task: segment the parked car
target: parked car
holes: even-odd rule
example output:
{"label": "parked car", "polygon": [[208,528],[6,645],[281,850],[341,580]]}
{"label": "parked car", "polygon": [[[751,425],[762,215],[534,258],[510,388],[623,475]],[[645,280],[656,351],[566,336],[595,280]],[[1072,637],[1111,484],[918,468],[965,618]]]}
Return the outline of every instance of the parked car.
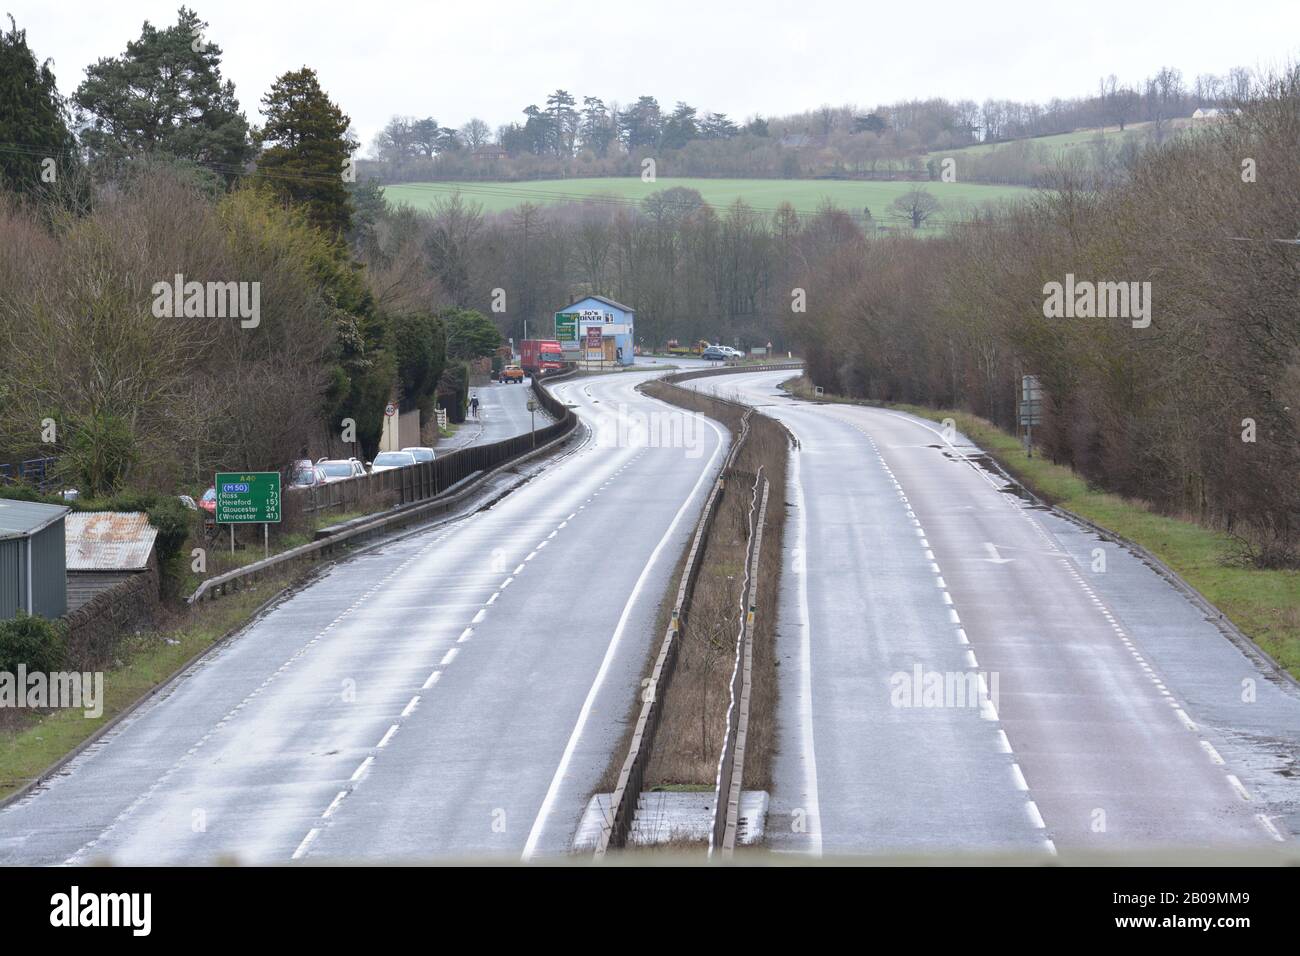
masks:
{"label": "parked car", "polygon": [[416,459],[409,450],[381,452],[374,460],[371,469],[372,474],[403,467],[411,466],[416,464]]}
{"label": "parked car", "polygon": [[726,353],[728,357],[738,359],[744,357],[744,353],[737,349],[725,346],[717,346]]}
{"label": "parked car", "polygon": [[316,468],[324,473],[326,482],[344,480],[355,477],[363,477],[366,473],[364,465],[357,458],[339,459],[326,459],[322,458],[316,464]]}
{"label": "parked car", "polygon": [[430,462],[434,461],[436,456],[434,448],[419,446],[402,448],[401,452],[410,452],[415,459],[417,463]]}
{"label": "parked car", "polygon": [[501,381],[508,384],[512,382],[521,383],[524,381],[525,373],[522,367],[518,365],[508,365],[502,370],[501,377]]}
{"label": "parked car", "polygon": [[329,479],[324,470],[314,465],[309,461],[301,461],[296,463],[290,477],[289,486],[294,487],[314,487],[328,482]]}
{"label": "parked car", "polygon": [[724,361],[729,357],[721,346],[711,345],[702,351],[701,357],[707,360],[714,361]]}

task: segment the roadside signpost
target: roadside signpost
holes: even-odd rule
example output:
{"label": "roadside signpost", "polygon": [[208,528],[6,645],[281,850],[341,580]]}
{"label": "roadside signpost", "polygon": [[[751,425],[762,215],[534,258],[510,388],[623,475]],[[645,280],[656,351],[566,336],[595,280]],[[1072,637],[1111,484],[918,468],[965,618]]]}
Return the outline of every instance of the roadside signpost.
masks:
{"label": "roadside signpost", "polygon": [[227,523],[231,528],[231,550],[233,556],[235,544],[235,525],[262,523],[264,530],[264,554],[269,558],[269,523],[281,523],[281,476],[279,472],[243,472],[239,473],[217,473],[215,477],[216,505],[215,519],[218,524]]}
{"label": "roadside signpost", "polygon": [[1019,424],[1025,429],[1024,437],[1027,455],[1032,457],[1032,427],[1041,423],[1041,387],[1038,377],[1033,375],[1023,375],[1021,381],[1021,392],[1018,404],[1018,416]]}
{"label": "roadside signpost", "polygon": [[576,343],[578,337],[577,328],[578,313],[555,313],[555,339],[562,343]]}

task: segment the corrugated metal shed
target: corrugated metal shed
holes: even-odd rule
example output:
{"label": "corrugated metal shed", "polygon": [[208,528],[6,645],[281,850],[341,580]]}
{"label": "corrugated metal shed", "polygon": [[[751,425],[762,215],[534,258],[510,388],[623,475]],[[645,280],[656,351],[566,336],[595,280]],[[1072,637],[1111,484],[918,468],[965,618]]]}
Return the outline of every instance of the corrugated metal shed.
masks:
{"label": "corrugated metal shed", "polygon": [[0,498],[0,539],[26,537],[39,531],[70,511],[67,506]]}
{"label": "corrugated metal shed", "polygon": [[20,609],[51,619],[62,616],[67,611],[64,530],[64,518],[70,509],[64,506],[5,499],[0,499],[0,620],[13,617]]}
{"label": "corrugated metal shed", "polygon": [[139,571],[146,570],[158,531],[150,525],[147,514],[139,512],[77,512],[68,516],[65,523],[66,568],[70,571]]}

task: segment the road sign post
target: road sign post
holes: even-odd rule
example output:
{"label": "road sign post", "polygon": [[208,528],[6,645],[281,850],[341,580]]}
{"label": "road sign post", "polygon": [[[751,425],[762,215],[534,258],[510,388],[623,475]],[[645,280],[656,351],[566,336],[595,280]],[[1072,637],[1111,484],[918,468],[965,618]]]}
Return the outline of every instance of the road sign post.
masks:
{"label": "road sign post", "polygon": [[1021,388],[1020,399],[1018,403],[1018,419],[1020,424],[1024,429],[1024,440],[1027,456],[1032,457],[1032,427],[1041,423],[1041,385],[1037,376],[1024,374],[1021,378]]}
{"label": "road sign post", "polygon": [[264,554],[269,557],[269,523],[280,523],[282,511],[281,477],[279,472],[243,472],[239,473],[217,473],[215,477],[216,503],[215,522],[229,524],[231,531],[231,551],[233,556],[235,549],[235,525],[263,523],[264,527]]}

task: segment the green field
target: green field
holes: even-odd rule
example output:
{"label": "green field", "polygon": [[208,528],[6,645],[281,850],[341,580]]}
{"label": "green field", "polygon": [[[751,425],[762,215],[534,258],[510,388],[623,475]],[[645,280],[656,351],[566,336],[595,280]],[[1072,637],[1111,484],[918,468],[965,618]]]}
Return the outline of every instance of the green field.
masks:
{"label": "green field", "polygon": [[[1148,122],[1128,123],[1123,133],[1116,127],[1082,129],[1060,134],[992,143],[986,143],[946,150],[934,150],[929,153],[930,159],[948,154],[981,155],[997,150],[1023,146],[1043,147],[1050,153],[1058,155],[1075,148],[1088,146],[1100,136],[1118,146],[1126,137],[1146,141],[1153,135],[1152,124]],[[1181,118],[1170,121],[1170,130],[1179,133],[1191,128],[1191,120]]]}
{"label": "green field", "polygon": [[962,183],[776,179],[661,178],[649,184],[636,177],[617,178],[583,178],[520,182],[435,182],[400,184],[384,187],[388,202],[429,210],[436,201],[459,191],[464,199],[480,203],[487,212],[502,212],[526,202],[541,204],[595,200],[617,205],[635,205],[653,192],[680,186],[699,191],[706,202],[720,210],[740,198],[760,213],[773,213],[781,202],[789,201],[799,213],[812,214],[827,199],[840,208],[859,214],[866,206],[877,221],[890,219],[889,205],[897,196],[920,184],[943,202],[935,219],[948,221],[980,207],[1026,197],[1031,193],[1025,188]]}

